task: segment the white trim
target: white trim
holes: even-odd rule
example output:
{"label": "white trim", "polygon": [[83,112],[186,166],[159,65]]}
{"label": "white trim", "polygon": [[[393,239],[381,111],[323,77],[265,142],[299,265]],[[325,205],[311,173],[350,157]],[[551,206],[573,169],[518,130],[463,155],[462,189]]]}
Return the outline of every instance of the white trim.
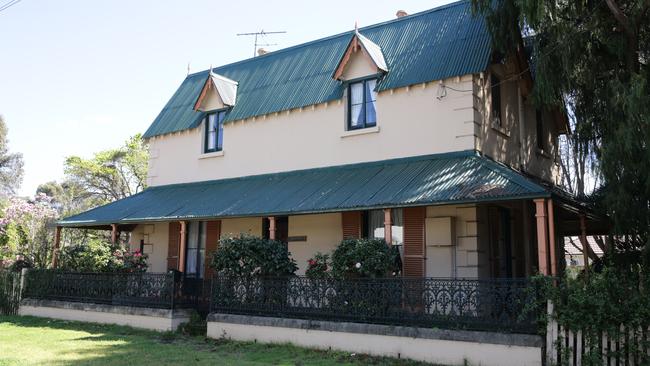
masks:
{"label": "white trim", "polygon": [[361,129],[349,130],[342,133],[341,138],[344,138],[352,136],[362,135],[375,133],[379,133],[381,131],[380,130],[379,126],[373,126],[375,127],[370,127]]}
{"label": "white trim", "polygon": [[222,150],[218,151],[208,153],[204,153],[199,156],[199,159],[205,159],[224,156],[224,151]]}

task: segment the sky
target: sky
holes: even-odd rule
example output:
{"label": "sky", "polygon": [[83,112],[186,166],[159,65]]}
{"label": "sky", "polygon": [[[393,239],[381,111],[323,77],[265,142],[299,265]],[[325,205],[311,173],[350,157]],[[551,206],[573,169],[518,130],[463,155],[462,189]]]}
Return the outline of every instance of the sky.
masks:
{"label": "sky", "polygon": [[[274,1],[142,0],[23,0],[0,13],[0,112],[9,128],[9,149],[24,154],[25,174],[19,195],[32,196],[39,184],[63,178],[63,164],[65,157],[74,155],[89,158],[96,152],[121,146],[128,137],[145,131],[186,76],[189,62],[191,73],[251,57],[254,51],[253,38],[235,35],[243,32],[270,31],[286,31],[286,34],[270,35],[259,41],[278,45],[263,47],[272,51],[353,29],[356,21],[361,27],[395,18],[396,11],[402,9],[411,14],[451,2],[447,0]],[[0,0],[0,7],[9,1]]]}

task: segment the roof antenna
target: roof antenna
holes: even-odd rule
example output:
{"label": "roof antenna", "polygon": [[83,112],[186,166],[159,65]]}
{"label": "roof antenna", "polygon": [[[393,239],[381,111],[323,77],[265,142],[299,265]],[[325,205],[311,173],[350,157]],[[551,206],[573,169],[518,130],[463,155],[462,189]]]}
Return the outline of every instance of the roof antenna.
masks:
{"label": "roof antenna", "polygon": [[238,33],[237,36],[254,36],[254,50],[253,57],[257,56],[258,45],[259,46],[271,46],[276,45],[278,44],[262,43],[258,43],[258,38],[259,36],[266,37],[266,35],[271,34],[279,34],[288,33],[285,31],[265,31],[262,29],[261,31],[257,32],[242,33]]}

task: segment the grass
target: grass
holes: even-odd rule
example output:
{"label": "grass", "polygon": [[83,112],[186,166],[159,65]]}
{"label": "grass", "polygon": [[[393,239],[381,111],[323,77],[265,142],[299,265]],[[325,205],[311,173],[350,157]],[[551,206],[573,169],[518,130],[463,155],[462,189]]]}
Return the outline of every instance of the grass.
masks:
{"label": "grass", "polygon": [[106,325],[15,316],[0,316],[0,366],[15,365],[164,365],[357,365],[404,365],[412,366],[425,364],[410,361],[350,354],[338,352],[313,350],[286,345],[267,345],[249,342],[238,342],[221,339],[214,340],[203,337],[194,337],[184,336],[177,333],[159,333],[122,326]]}

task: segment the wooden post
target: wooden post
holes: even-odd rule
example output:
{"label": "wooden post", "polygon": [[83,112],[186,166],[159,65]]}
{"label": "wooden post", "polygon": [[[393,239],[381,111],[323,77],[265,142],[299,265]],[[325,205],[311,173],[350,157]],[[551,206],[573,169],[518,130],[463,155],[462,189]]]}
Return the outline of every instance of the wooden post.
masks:
{"label": "wooden post", "polygon": [[55,234],[53,251],[52,262],[52,269],[56,269],[58,265],[58,254],[60,245],[61,233],[62,227],[58,226],[55,229]]}
{"label": "wooden post", "polygon": [[538,263],[539,271],[542,275],[549,275],[547,248],[548,242],[547,224],[546,199],[535,199],[534,202],[536,206],[537,234]]}
{"label": "wooden post", "polygon": [[585,273],[589,271],[589,246],[586,235],[586,222],[584,214],[580,214],[579,218],[580,222],[580,234],[579,238],[583,247],[583,253],[584,265]]}
{"label": "wooden post", "polygon": [[384,208],[384,225],[385,229],[384,236],[385,240],[388,245],[392,245],[392,227],[391,210],[390,208],[386,208],[385,210]]}
{"label": "wooden post", "polygon": [[271,240],[275,240],[276,238],[276,222],[275,217],[268,217],[269,223],[269,239]]}
{"label": "wooden post", "polygon": [[547,204],[548,226],[549,250],[550,248],[551,276],[557,276],[557,268],[558,260],[557,262],[556,252],[557,246],[555,229],[554,220],[554,208],[552,199],[548,199]]}
{"label": "wooden post", "polygon": [[114,246],[117,242],[117,224],[111,224],[111,241]]}
{"label": "wooden post", "polygon": [[186,226],[187,222],[185,221],[181,221],[180,224],[180,235],[179,258],[178,269],[181,273],[185,271],[185,267],[186,245]]}

